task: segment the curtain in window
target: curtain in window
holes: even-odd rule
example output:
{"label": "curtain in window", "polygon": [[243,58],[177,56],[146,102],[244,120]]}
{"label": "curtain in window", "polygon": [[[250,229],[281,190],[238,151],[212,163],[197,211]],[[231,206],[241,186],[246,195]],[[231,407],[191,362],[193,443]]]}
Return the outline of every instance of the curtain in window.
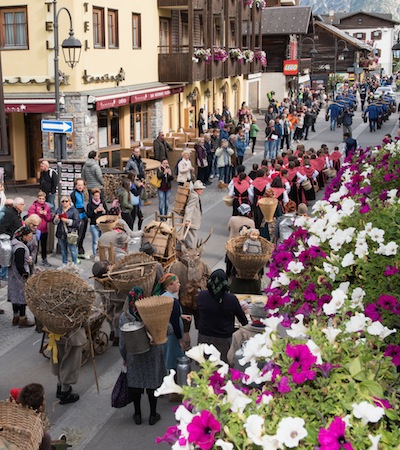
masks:
{"label": "curtain in window", "polygon": [[4,13],[5,37],[5,46],[26,46],[27,44],[26,27],[25,12],[12,12],[8,13]]}
{"label": "curtain in window", "polygon": [[16,45],[18,46],[22,46],[27,44],[26,33],[26,26],[25,13],[23,12],[17,12],[16,14],[15,12],[16,33]]}

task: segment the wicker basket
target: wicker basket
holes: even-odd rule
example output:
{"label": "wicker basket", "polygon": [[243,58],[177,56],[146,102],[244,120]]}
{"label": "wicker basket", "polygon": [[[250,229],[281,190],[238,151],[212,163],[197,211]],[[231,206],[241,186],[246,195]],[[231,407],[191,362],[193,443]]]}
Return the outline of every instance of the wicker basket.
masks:
{"label": "wicker basket", "polygon": [[0,402],[0,438],[4,439],[8,442],[17,446],[18,449],[29,450],[37,450],[41,443],[44,433],[44,424],[41,415],[32,410],[13,402],[9,402]]}
{"label": "wicker basket", "polygon": [[311,181],[308,179],[304,181],[301,184],[301,185],[304,189],[305,191],[309,191],[309,190],[313,189],[313,187]]}
{"label": "wicker basket", "polygon": [[234,197],[230,196],[224,196],[223,199],[226,206],[231,207],[233,206]]}
{"label": "wicker basket", "polygon": [[152,296],[140,300],[136,302],[136,306],[148,332],[152,337],[152,344],[164,344],[167,340],[167,331],[173,306],[173,298],[166,296]]}
{"label": "wicker basket", "polygon": [[107,231],[111,231],[114,229],[118,222],[118,216],[112,215],[102,215],[96,219],[96,223],[100,229],[102,233],[109,232]]}
{"label": "wicker basket", "polygon": [[269,197],[263,197],[258,200],[258,205],[264,217],[266,222],[272,222],[274,218],[274,215],[278,205],[278,200],[277,198]]}
{"label": "wicker basket", "polygon": [[249,236],[238,236],[227,241],[225,245],[228,258],[232,263],[236,270],[239,278],[248,279],[254,279],[260,270],[264,267],[271,257],[274,247],[269,241],[261,237],[258,238],[262,247],[262,252],[259,254],[247,254],[243,252],[243,244]]}
{"label": "wicker basket", "polygon": [[[123,293],[128,293],[133,286],[140,286],[143,290],[146,297],[150,296],[153,288],[156,276],[156,262],[153,257],[143,253],[133,253],[127,255],[112,267],[108,274],[109,277],[117,290]],[[128,270],[126,273],[118,274],[113,275],[113,272],[119,272],[124,270]],[[134,265],[138,265],[136,270],[130,270],[128,269],[135,269]],[[139,265],[144,263],[154,263],[152,264]]]}
{"label": "wicker basket", "polygon": [[28,279],[25,285],[25,291],[26,301],[30,309],[36,318],[43,323],[48,330],[54,333],[63,334],[78,328],[87,320],[91,312],[91,307],[95,300],[95,289],[79,276],[73,273],[66,271],[49,270],[44,272],[37,273]]}

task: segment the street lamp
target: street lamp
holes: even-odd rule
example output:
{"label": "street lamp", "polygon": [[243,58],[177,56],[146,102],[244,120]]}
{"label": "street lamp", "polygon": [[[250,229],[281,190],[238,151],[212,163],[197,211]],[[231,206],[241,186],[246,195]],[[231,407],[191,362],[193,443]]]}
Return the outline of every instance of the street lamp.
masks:
{"label": "street lamp", "polygon": [[335,44],[334,65],[334,70],[333,91],[333,100],[335,100],[336,96],[336,88],[337,84],[336,79],[337,65],[338,51],[338,47],[340,43],[344,44],[343,52],[341,55],[341,60],[345,60],[345,56],[349,51],[349,50],[347,46],[347,42],[341,39],[339,41],[336,36],[335,39]]}
{"label": "street lamp", "polygon": [[[297,80],[297,94],[299,94],[299,79],[302,70],[301,65],[302,47],[303,43],[309,40],[311,41],[313,46],[309,53],[312,60],[318,53],[318,52],[315,46],[315,42],[313,38],[309,37],[305,37],[300,41],[299,54],[299,64]],[[311,63],[311,69],[312,67],[312,61]]]}
{"label": "street lamp", "polygon": [[[54,67],[55,89],[55,112],[56,120],[60,120],[60,95],[59,62],[59,14],[64,10],[69,15],[70,25],[69,37],[63,41],[61,45],[65,61],[69,67],[74,68],[79,61],[80,57],[82,44],[79,40],[74,37],[72,18],[70,11],[67,8],[63,7],[57,10],[57,0],[53,0],[53,12],[54,44]],[[61,179],[62,159],[66,158],[66,137],[65,133],[54,133],[54,145],[55,155],[57,159],[58,173],[58,206],[61,207],[61,190],[62,192]]]}

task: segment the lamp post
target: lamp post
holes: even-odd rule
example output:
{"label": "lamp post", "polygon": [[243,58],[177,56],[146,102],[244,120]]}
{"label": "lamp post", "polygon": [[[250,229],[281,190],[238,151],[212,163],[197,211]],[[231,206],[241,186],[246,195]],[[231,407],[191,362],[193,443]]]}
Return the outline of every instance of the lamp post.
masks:
{"label": "lamp post", "polygon": [[[335,45],[334,64],[334,71],[333,90],[333,99],[335,102],[336,96],[336,87],[337,83],[336,80],[337,64],[338,52],[338,47],[340,43],[343,43],[344,45],[343,53],[348,53],[349,51],[347,44],[344,40],[338,40],[336,36],[335,39]],[[343,58],[343,60],[345,56],[344,54]]]}
{"label": "lamp post", "polygon": [[[69,67],[74,68],[77,64],[79,62],[82,44],[79,40],[74,37],[72,18],[70,11],[67,8],[63,7],[57,10],[57,0],[53,0],[53,17],[54,39],[54,67],[55,89],[55,112],[56,120],[60,120],[60,94],[59,63],[59,16],[62,11],[64,11],[69,15],[70,25],[69,37],[63,41],[61,45],[65,61]],[[54,145],[55,155],[57,159],[58,173],[58,206],[61,207],[61,190],[62,192],[61,179],[62,159],[66,158],[66,137],[65,133],[54,133]]]}
{"label": "lamp post", "polygon": [[[308,40],[312,42],[313,47],[312,48],[309,52],[311,59],[315,57],[318,53],[318,52],[315,46],[315,41],[313,38],[309,37],[305,37],[300,41],[299,52],[299,63],[297,81],[297,95],[299,95],[299,80],[301,73],[302,68],[301,67],[301,63],[302,47],[304,42]],[[312,68],[312,64],[311,62],[311,66]]]}

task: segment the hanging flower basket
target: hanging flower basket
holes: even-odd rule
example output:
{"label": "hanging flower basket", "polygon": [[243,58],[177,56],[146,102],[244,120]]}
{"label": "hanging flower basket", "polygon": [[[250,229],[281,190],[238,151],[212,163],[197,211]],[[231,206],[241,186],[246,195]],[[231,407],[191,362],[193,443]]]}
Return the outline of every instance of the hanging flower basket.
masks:
{"label": "hanging flower basket", "polygon": [[257,9],[265,9],[266,7],[266,1],[264,0],[244,0],[244,4],[250,7],[251,8],[255,5]]}
{"label": "hanging flower basket", "polygon": [[234,48],[229,51],[229,55],[232,60],[242,62],[244,58],[243,55],[242,50],[238,48]]}
{"label": "hanging flower basket", "polygon": [[249,63],[253,62],[254,58],[254,52],[251,50],[248,49],[243,51],[243,56],[244,62],[249,62]]}
{"label": "hanging flower basket", "polygon": [[256,50],[254,53],[254,57],[256,61],[259,61],[262,67],[267,67],[267,59],[266,52],[265,52],[261,50]]}

